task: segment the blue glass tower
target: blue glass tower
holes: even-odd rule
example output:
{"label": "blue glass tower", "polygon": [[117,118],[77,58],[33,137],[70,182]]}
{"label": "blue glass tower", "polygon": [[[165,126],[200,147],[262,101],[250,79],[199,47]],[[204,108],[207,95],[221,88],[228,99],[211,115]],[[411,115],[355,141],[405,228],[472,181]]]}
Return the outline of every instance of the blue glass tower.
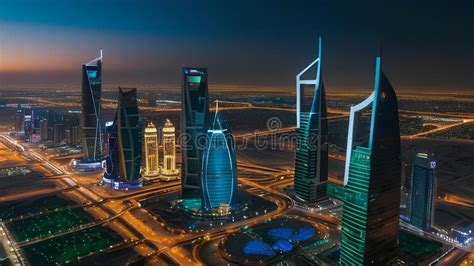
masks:
{"label": "blue glass tower", "polygon": [[409,203],[408,213],[410,218],[410,223],[415,226],[422,229],[428,229],[433,226],[436,192],[436,184],[434,175],[434,171],[436,164],[427,154],[419,153],[415,157],[410,184]]}
{"label": "blue glass tower", "polygon": [[[394,90],[381,68],[381,59],[377,56],[374,91],[368,98],[358,105],[351,107],[349,123],[346,163],[348,163],[348,172],[346,172],[342,227],[340,265],[390,265],[396,262],[398,247],[401,172],[400,151],[400,133],[397,98]],[[367,108],[372,103],[372,112],[370,118],[370,130],[368,140],[363,140],[353,147],[353,140],[359,132],[356,126],[363,109]]]}
{"label": "blue glass tower", "polygon": [[113,124],[109,128],[109,156],[107,160],[107,165],[103,180],[105,183],[110,184],[116,189],[121,189],[138,188],[142,186],[141,168],[142,146],[142,131],[137,103],[137,96],[136,89],[132,89],[125,91],[119,87],[119,96],[118,105]]}
{"label": "blue glass tower", "polygon": [[[325,90],[321,75],[321,61],[322,45],[321,38],[319,38],[319,49],[318,58],[301,72],[297,76],[297,108],[297,143],[295,157],[295,164],[294,187],[296,196],[308,204],[327,199],[328,159],[327,128],[328,130]],[[305,111],[300,111],[302,99],[304,95],[303,85],[314,85],[314,94],[309,110]],[[300,77],[316,63],[316,78],[313,80],[300,80]]]}
{"label": "blue glass tower", "polygon": [[208,141],[207,146],[204,150],[202,168],[202,208],[207,211],[226,205],[231,207],[235,207],[237,192],[237,170],[233,136],[218,111],[218,107],[216,105],[216,112],[213,120],[207,131]]}
{"label": "blue glass tower", "polygon": [[201,183],[203,145],[199,145],[201,140],[205,139],[206,133],[205,128],[209,118],[207,73],[207,69],[203,68],[194,68],[184,67],[183,72],[182,96],[181,105],[182,109],[181,114],[181,134],[185,135],[184,142],[181,146],[182,162],[182,176],[181,180],[182,184],[182,196],[185,201],[201,201]]}
{"label": "blue glass tower", "polygon": [[99,57],[87,63],[82,66],[81,109],[82,146],[83,158],[83,162],[93,162],[102,159],[103,156],[102,151],[102,143],[100,119],[101,117],[101,100],[102,68],[102,49]]}

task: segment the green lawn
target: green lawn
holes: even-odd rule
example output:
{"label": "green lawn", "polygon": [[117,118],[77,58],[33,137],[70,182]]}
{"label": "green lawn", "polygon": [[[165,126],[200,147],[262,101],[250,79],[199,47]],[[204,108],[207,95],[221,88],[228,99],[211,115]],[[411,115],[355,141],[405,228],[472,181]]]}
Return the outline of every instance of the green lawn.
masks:
{"label": "green lawn", "polygon": [[436,253],[443,245],[435,241],[429,240],[416,235],[411,234],[401,229],[399,239],[400,242],[399,251],[401,259],[407,262],[416,262],[420,260]]}
{"label": "green lawn", "polygon": [[40,242],[32,245],[26,246],[23,250],[29,262],[33,265],[51,265],[65,263],[90,254],[109,247],[122,241],[122,238],[109,228],[103,227],[94,227],[71,234]]}
{"label": "green lawn", "polygon": [[36,214],[43,211],[53,210],[57,208],[62,208],[73,204],[73,202],[63,198],[56,195],[51,195],[44,197],[38,198],[31,200],[14,201],[12,202],[0,203],[0,220],[5,220],[18,217],[32,214]]}
{"label": "green lawn", "polygon": [[35,216],[25,219],[15,221],[7,224],[9,230],[18,242],[24,241],[27,239],[32,239],[58,233],[78,226],[84,224],[92,222],[95,219],[81,208],[72,209]]}

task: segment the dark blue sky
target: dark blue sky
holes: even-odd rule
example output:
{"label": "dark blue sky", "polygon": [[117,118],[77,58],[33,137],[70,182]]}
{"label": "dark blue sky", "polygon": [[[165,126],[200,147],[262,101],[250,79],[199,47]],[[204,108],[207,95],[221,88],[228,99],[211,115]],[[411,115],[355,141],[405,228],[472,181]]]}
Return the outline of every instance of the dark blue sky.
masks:
{"label": "dark blue sky", "polygon": [[187,65],[208,67],[210,83],[217,84],[262,85],[291,88],[296,73],[316,56],[316,36],[323,35],[323,73],[328,89],[369,88],[372,84],[374,58],[381,44],[385,71],[397,88],[404,89],[474,89],[474,32],[473,5],[468,1],[420,1],[410,0],[388,1],[298,1],[241,0],[237,1],[131,1],[120,0],[42,1],[2,0],[0,11],[0,87],[34,84],[80,86],[80,65],[95,57],[99,48],[104,48],[104,82],[112,85],[126,84],[139,86],[143,84],[165,84],[180,85],[180,67]]}

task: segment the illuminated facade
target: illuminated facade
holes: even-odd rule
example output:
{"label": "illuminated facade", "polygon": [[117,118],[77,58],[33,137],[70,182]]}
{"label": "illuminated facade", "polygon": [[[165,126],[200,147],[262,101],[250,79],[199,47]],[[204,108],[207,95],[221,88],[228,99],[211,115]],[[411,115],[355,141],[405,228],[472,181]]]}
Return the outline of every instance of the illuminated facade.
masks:
{"label": "illuminated facade", "polygon": [[159,173],[159,168],[158,137],[157,130],[154,124],[151,121],[145,129],[144,139],[145,145],[145,176],[157,176]]}
{"label": "illuminated facade", "polygon": [[[296,79],[297,91],[297,142],[295,158],[295,170],[294,183],[295,193],[298,198],[308,203],[311,203],[327,199],[328,158],[327,131],[327,117],[325,91],[321,76],[321,39],[320,37],[318,58],[297,75]],[[304,85],[314,85],[314,94],[309,111],[301,111],[304,97]],[[316,78],[313,80],[301,80],[301,76],[311,68],[316,63]]]}
{"label": "illuminated facade", "polygon": [[119,96],[118,105],[113,124],[109,128],[109,156],[107,160],[107,165],[103,180],[105,184],[110,184],[115,189],[121,189],[138,188],[142,186],[141,168],[142,146],[142,131],[140,123],[139,111],[137,104],[137,96],[136,89],[132,89],[125,91],[119,87]]}
{"label": "illuminated facade", "polygon": [[415,226],[422,229],[427,229],[431,228],[434,220],[434,216],[436,192],[436,183],[434,174],[434,170],[436,165],[435,161],[430,158],[427,154],[421,153],[416,154],[413,166],[410,184],[410,188],[408,210],[408,214],[410,218],[410,223]]}
{"label": "illuminated facade", "polygon": [[19,104],[16,112],[15,115],[15,123],[14,127],[15,133],[20,134],[25,133],[25,116],[22,109],[20,105]]}
{"label": "illuminated facade", "polygon": [[208,142],[203,155],[202,170],[202,208],[207,211],[218,208],[222,206],[227,206],[234,207],[236,202],[237,190],[237,170],[233,136],[221,116],[216,106],[216,111],[215,116],[207,132]]}
{"label": "illuminated facade", "polygon": [[179,171],[176,168],[176,152],[175,141],[176,143],[175,134],[175,128],[168,118],[162,130],[163,155],[163,166],[161,170],[162,175],[169,176],[177,175]]}
{"label": "illuminated facade", "polygon": [[99,160],[103,157],[102,150],[101,125],[100,126],[101,110],[101,101],[102,51],[101,49],[99,57],[83,65],[82,67],[81,110],[82,145],[83,157],[83,162],[93,162]]}
{"label": "illuminated facade", "polygon": [[[363,265],[367,264],[384,265],[396,262],[398,248],[401,169],[400,154],[400,136],[397,98],[394,90],[381,69],[381,60],[378,56],[376,60],[376,69],[374,91],[372,95],[360,104],[351,107],[347,150],[348,154],[346,158],[349,164],[347,174],[348,178],[345,182],[344,202],[342,220],[342,231],[340,265]],[[362,110],[366,108],[372,103],[372,111],[370,119],[370,129],[368,141],[353,144],[353,138],[357,131],[358,120]]]}
{"label": "illuminated facade", "polygon": [[208,96],[207,69],[203,68],[189,68],[185,67],[183,71],[182,95],[181,130],[185,137],[181,146],[182,162],[181,178],[182,186],[182,196],[184,200],[201,199],[201,177],[202,157],[203,151],[201,147],[198,143],[201,139],[205,137],[205,127],[208,120],[209,113],[208,106]]}

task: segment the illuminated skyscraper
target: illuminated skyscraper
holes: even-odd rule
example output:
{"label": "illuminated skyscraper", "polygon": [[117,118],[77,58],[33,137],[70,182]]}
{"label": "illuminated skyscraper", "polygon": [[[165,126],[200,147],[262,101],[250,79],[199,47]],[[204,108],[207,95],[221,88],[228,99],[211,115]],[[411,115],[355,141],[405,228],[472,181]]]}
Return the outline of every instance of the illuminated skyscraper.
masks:
{"label": "illuminated skyscraper", "polygon": [[426,154],[422,153],[416,154],[413,166],[410,184],[409,202],[408,207],[408,212],[410,219],[410,223],[415,226],[422,229],[428,229],[432,227],[434,216],[434,212],[436,193],[436,183],[434,175],[434,170],[436,166],[436,162]]}
{"label": "illuminated skyscraper", "polygon": [[[386,265],[396,261],[398,246],[401,166],[400,157],[400,136],[397,100],[395,92],[381,68],[381,59],[377,56],[374,91],[367,99],[355,106],[351,107],[350,115],[346,161],[348,172],[346,172],[344,203],[342,221],[342,231],[340,265],[363,265],[367,264]],[[368,141],[357,143],[353,148],[353,139],[358,130],[356,127],[362,110],[366,108],[372,103],[372,109]]]}
{"label": "illuminated skyscraper", "polygon": [[103,180],[107,184],[111,184],[114,189],[121,189],[138,188],[142,186],[141,167],[142,145],[142,131],[140,123],[139,110],[138,111],[136,89],[132,89],[125,91],[119,87],[119,96],[118,105],[113,124],[109,128],[109,157],[107,160],[107,165]]}
{"label": "illuminated skyscraper", "polygon": [[205,137],[205,127],[208,120],[209,113],[208,106],[208,96],[207,69],[203,68],[192,68],[184,67],[183,72],[182,97],[181,106],[182,104],[181,121],[181,134],[184,134],[183,142],[181,147],[182,161],[182,196],[184,200],[192,200],[201,199],[201,178],[202,156],[203,151],[198,142]]}
{"label": "illuminated skyscraper", "polygon": [[102,144],[100,120],[101,116],[101,87],[102,79],[101,81],[102,71],[101,73],[102,65],[102,49],[99,57],[82,66],[82,81],[81,108],[82,146],[82,150],[84,155],[83,160],[85,162],[91,162],[99,160],[102,158]]}
{"label": "illuminated skyscraper", "polygon": [[202,168],[202,209],[207,210],[215,209],[223,206],[234,206],[236,202],[237,190],[237,170],[233,136],[218,111],[218,107],[216,104],[216,109],[215,116],[207,131],[208,142],[204,152]]}
{"label": "illuminated skyscraper", "polygon": [[[319,38],[319,49],[318,58],[297,75],[296,79],[297,91],[297,142],[295,160],[295,168],[294,185],[296,196],[306,202],[311,203],[323,200],[327,198],[326,188],[328,176],[328,156],[327,133],[327,117],[325,91],[321,76],[321,38]],[[304,85],[314,85],[314,93],[312,101],[308,111],[301,111],[304,94]],[[301,80],[301,76],[311,68],[316,63],[316,78],[313,80]]]}
{"label": "illuminated skyscraper", "polygon": [[18,107],[17,110],[15,114],[15,123],[14,127],[15,129],[15,133],[20,134],[25,133],[25,116],[23,110],[22,110],[20,105],[18,103]]}
{"label": "illuminated skyscraper", "polygon": [[45,141],[49,140],[50,136],[48,129],[48,119],[44,118],[43,117],[40,121],[40,135],[41,141]]}
{"label": "illuminated skyscraper", "polygon": [[162,175],[169,176],[177,175],[178,171],[176,168],[176,154],[175,141],[176,143],[175,136],[175,128],[168,118],[162,130],[163,155],[163,166],[161,171]]}
{"label": "illuminated skyscraper", "polygon": [[145,164],[146,168],[145,172],[145,176],[157,176],[159,173],[159,164],[158,141],[158,137],[157,130],[154,124],[151,121],[145,129],[144,139],[145,143]]}

